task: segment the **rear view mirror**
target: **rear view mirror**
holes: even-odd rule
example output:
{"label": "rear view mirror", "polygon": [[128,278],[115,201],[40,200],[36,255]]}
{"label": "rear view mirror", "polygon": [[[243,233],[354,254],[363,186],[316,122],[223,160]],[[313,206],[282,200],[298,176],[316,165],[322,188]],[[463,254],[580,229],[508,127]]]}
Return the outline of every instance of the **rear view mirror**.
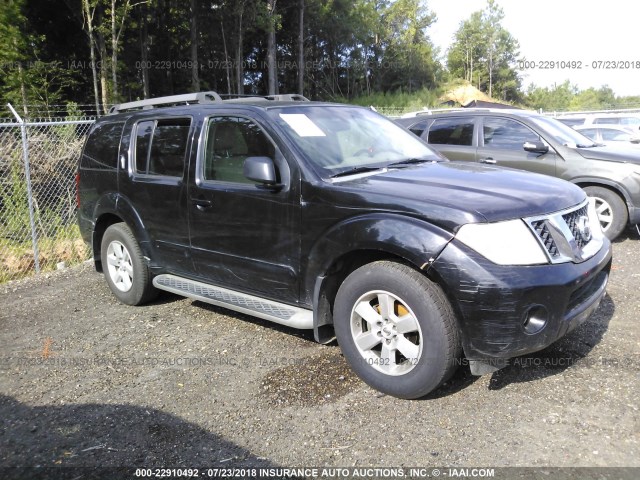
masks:
{"label": "rear view mirror", "polygon": [[549,147],[542,142],[530,142],[528,141],[523,144],[523,148],[525,151],[534,153],[543,154],[548,153],[549,149]]}

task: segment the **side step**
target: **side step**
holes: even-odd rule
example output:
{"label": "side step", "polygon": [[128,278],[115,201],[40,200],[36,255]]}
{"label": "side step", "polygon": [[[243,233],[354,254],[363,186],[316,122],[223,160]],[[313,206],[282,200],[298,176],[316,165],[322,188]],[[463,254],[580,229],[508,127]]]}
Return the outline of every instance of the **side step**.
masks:
{"label": "side step", "polygon": [[190,298],[226,308],[298,329],[313,329],[313,314],[312,310],[303,309],[254,296],[169,274],[157,275],[153,280],[153,285],[157,288]]}

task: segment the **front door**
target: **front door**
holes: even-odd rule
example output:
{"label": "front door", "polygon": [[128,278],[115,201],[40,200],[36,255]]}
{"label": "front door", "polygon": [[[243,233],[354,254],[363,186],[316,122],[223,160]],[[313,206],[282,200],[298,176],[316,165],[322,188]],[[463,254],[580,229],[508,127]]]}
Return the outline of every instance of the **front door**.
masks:
{"label": "front door", "polygon": [[[257,122],[245,116],[229,114],[205,118],[200,141],[200,149],[189,187],[191,248],[196,274],[205,281],[261,295],[280,301],[294,303],[298,301],[298,284],[300,239],[300,209],[298,187],[291,179],[290,168],[273,139]],[[274,189],[261,188],[243,176],[243,161],[251,155],[272,158],[280,175],[281,187]]]}
{"label": "front door", "polygon": [[557,157],[551,146],[548,153],[544,154],[524,151],[524,142],[545,142],[540,136],[527,126],[511,118],[492,116],[483,117],[480,132],[481,137],[477,151],[477,161],[482,163],[497,164],[501,166],[514,168],[554,176],[556,175],[556,161]]}

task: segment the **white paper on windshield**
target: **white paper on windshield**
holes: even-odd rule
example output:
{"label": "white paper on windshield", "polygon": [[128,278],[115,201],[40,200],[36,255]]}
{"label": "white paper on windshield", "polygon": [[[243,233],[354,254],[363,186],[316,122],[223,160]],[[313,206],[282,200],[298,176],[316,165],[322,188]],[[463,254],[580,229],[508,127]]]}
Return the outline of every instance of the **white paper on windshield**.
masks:
{"label": "white paper on windshield", "polygon": [[322,137],[326,136],[324,132],[310,119],[304,114],[280,114],[280,117],[301,137]]}

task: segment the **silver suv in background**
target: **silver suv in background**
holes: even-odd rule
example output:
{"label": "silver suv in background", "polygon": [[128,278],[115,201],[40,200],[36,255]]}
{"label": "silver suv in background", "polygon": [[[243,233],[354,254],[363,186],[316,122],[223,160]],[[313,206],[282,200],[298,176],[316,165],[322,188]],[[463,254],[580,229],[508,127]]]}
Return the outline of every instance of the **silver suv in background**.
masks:
{"label": "silver suv in background", "polygon": [[569,181],[581,187],[595,203],[602,228],[608,238],[613,239],[619,236],[626,226],[640,224],[640,151],[635,147],[610,147],[597,144],[575,130],[552,118],[529,111],[514,109],[463,108],[444,111],[422,111],[396,120],[450,160],[459,160],[498,165],[545,174]]}

